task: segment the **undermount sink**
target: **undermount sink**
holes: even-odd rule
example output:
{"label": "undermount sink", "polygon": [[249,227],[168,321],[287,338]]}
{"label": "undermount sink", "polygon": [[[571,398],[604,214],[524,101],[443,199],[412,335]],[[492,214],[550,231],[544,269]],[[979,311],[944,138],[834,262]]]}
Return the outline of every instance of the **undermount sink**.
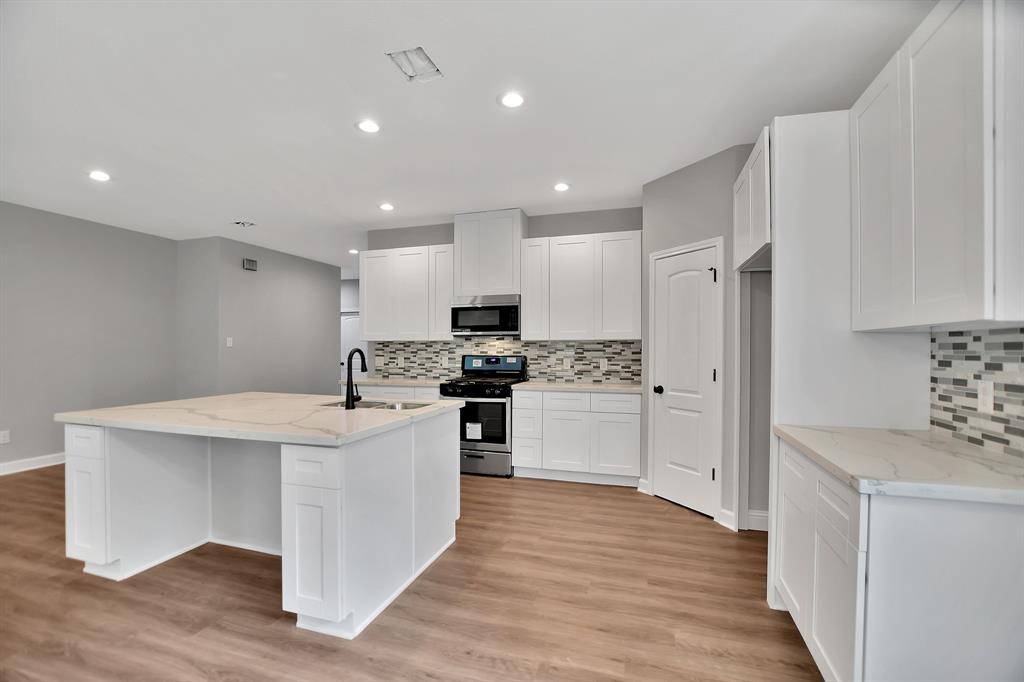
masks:
{"label": "undermount sink", "polygon": [[[428,406],[431,403],[417,402],[394,402],[374,401],[360,400],[355,403],[356,409],[383,409],[396,411],[417,409]],[[346,402],[341,401],[323,404],[322,407],[344,408]]]}

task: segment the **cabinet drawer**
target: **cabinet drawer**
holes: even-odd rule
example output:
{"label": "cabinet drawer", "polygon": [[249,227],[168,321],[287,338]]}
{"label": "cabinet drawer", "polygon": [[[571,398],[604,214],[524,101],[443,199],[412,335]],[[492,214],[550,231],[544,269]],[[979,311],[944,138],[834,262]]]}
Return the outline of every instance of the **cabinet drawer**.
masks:
{"label": "cabinet drawer", "polygon": [[539,410],[543,408],[543,393],[535,391],[513,391],[513,408],[535,409]]}
{"label": "cabinet drawer", "polygon": [[65,428],[65,450],[66,456],[82,457],[92,459],[103,459],[105,451],[104,444],[104,427],[67,424]]}
{"label": "cabinet drawer", "polygon": [[543,442],[541,439],[529,438],[518,438],[514,437],[512,440],[512,463],[514,467],[541,468],[543,465]]}
{"label": "cabinet drawer", "polygon": [[590,395],[591,412],[630,414],[640,414],[641,408],[641,396],[633,394],[614,394],[594,393]]}
{"label": "cabinet drawer", "polygon": [[547,392],[543,394],[543,410],[573,411],[590,412],[590,393],[562,392]]}
{"label": "cabinet drawer", "polygon": [[814,505],[819,518],[819,525],[822,520],[830,525],[844,542],[848,542],[860,550],[866,550],[866,537],[862,538],[860,533],[861,523],[860,494],[817,466],[818,472]]}
{"label": "cabinet drawer", "polygon": [[541,410],[521,409],[514,407],[512,413],[512,433],[513,437],[524,438],[541,438],[543,434],[542,423],[543,419]]}
{"label": "cabinet drawer", "polygon": [[430,401],[440,400],[439,387],[416,387],[414,390],[414,398],[417,400],[432,400]]}
{"label": "cabinet drawer", "polygon": [[282,445],[281,463],[282,471],[282,483],[332,489],[341,489],[340,453],[336,448],[294,445]]}
{"label": "cabinet drawer", "polygon": [[367,386],[365,387],[360,387],[360,393],[365,399],[386,400],[415,400],[415,389],[411,387],[383,386]]}

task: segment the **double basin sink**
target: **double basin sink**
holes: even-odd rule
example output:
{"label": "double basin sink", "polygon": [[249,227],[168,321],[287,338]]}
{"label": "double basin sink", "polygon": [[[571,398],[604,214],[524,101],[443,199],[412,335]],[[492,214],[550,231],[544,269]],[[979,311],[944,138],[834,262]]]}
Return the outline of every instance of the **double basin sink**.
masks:
{"label": "double basin sink", "polygon": [[[406,410],[413,410],[429,406],[432,403],[420,402],[391,402],[360,400],[355,403],[356,409],[376,409],[397,411]],[[341,401],[323,404],[322,407],[344,408],[346,402]]]}

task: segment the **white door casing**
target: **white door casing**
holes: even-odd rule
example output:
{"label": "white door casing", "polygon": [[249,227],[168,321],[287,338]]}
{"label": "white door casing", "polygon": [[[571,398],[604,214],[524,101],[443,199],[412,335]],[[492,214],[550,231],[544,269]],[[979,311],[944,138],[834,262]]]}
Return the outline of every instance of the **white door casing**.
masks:
{"label": "white door casing", "polygon": [[721,238],[651,255],[651,335],[651,366],[648,389],[652,492],[656,495],[711,516],[720,512],[722,448],[722,383],[721,368],[723,329],[723,246]]}

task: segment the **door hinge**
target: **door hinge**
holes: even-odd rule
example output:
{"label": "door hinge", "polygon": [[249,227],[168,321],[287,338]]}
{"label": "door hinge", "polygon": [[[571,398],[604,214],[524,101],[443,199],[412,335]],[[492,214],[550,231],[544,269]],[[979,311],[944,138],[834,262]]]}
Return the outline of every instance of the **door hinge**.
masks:
{"label": "door hinge", "polygon": [[717,369],[713,369],[713,382],[717,382]]}
{"label": "door hinge", "polygon": [[717,268],[715,267],[710,267],[707,269],[713,273],[713,282],[717,283]]}
{"label": "door hinge", "polygon": [[714,482],[716,479],[716,469],[714,466],[712,469],[712,481]]}

